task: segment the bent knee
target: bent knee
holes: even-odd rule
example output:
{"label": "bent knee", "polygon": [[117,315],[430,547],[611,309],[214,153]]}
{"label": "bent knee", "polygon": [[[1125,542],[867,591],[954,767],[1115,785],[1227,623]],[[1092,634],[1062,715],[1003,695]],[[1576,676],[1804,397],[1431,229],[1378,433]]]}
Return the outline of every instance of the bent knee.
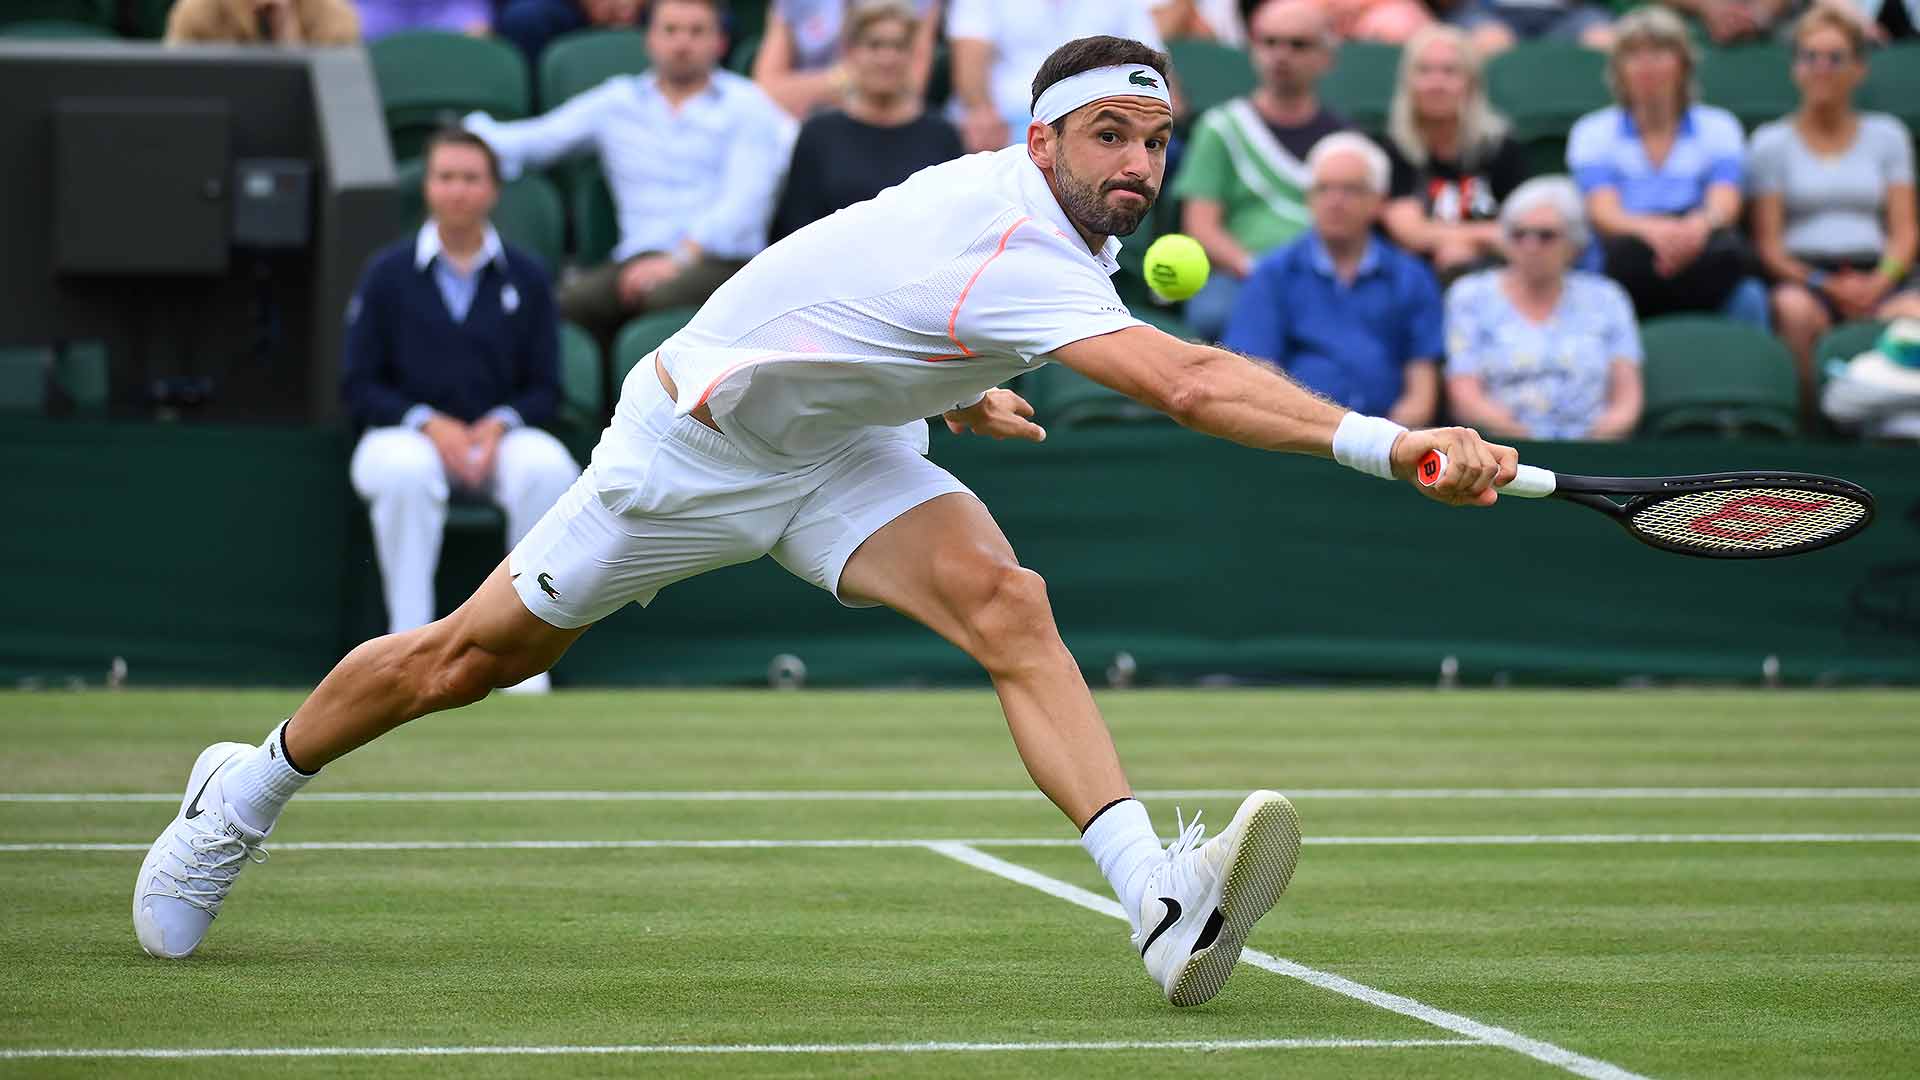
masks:
{"label": "bent knee", "polygon": [[981,574],[975,585],[975,601],[966,621],[973,655],[992,673],[1015,668],[1036,661],[1058,638],[1044,580],[1038,573],[1010,561],[993,567]]}

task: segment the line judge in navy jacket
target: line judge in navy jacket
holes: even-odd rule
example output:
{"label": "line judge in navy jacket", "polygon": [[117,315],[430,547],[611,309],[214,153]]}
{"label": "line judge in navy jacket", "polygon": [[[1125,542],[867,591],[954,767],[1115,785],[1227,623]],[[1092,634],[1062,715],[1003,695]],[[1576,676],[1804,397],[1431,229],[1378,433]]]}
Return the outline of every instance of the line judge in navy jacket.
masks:
{"label": "line judge in navy jacket", "polygon": [[424,195],[429,217],[416,235],[373,256],[350,303],[343,381],[346,408],[363,432],[349,467],[354,489],[368,501],[392,633],[404,631],[433,620],[433,582],[450,493],[454,488],[487,496],[505,510],[509,546],[519,541],[579,475],[579,468],[559,440],[532,425],[550,420],[558,404],[558,325],[549,277],[531,256],[503,245],[488,219],[499,192],[498,163],[483,140],[458,130],[439,133],[427,142]]}

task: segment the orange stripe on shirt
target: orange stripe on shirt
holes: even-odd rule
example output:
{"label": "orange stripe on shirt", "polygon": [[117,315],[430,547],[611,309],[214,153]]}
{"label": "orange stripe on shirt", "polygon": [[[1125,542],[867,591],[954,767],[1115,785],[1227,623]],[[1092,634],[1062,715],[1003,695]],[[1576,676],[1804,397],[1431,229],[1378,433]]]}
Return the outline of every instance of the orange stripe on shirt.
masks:
{"label": "orange stripe on shirt", "polygon": [[1011,225],[1003,234],[996,248],[976,270],[958,296],[950,314],[948,333],[959,353],[927,358],[928,363],[971,357],[976,354],[956,337],[958,315],[972,289],[991,262],[1005,251],[1011,237],[1017,229],[1031,220],[1031,216],[1023,216]]}

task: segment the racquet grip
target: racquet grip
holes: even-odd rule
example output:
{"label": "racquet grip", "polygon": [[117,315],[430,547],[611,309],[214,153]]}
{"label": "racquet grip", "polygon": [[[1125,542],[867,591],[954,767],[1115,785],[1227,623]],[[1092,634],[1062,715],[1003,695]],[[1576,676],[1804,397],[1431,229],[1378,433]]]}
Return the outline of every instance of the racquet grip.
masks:
{"label": "racquet grip", "polygon": [[[1501,494],[1530,498],[1538,498],[1551,495],[1557,487],[1557,477],[1552,471],[1532,466],[1520,464],[1515,479],[1497,489]],[[1416,475],[1420,485],[1430,487],[1439,482],[1447,467],[1448,459],[1442,451],[1430,450],[1416,466]]]}

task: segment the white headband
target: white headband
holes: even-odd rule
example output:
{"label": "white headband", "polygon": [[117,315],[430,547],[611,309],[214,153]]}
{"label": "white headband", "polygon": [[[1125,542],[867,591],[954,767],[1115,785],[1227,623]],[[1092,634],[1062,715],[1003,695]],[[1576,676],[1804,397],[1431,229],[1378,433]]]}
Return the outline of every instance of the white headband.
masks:
{"label": "white headband", "polygon": [[1119,65],[1092,69],[1057,81],[1040,94],[1033,108],[1033,119],[1046,124],[1054,123],[1075,110],[1095,101],[1110,97],[1139,96],[1154,98],[1171,107],[1171,101],[1162,76],[1152,68],[1144,65]]}

